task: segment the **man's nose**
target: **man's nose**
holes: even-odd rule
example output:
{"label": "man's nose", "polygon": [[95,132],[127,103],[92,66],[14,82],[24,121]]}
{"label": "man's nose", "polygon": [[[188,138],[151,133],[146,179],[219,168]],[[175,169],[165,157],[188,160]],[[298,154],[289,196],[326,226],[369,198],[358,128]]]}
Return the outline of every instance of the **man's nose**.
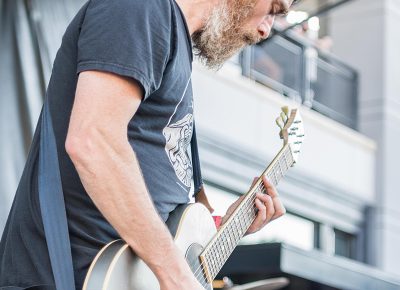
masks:
{"label": "man's nose", "polygon": [[270,33],[274,22],[275,16],[271,15],[267,15],[269,16],[266,16],[263,22],[259,25],[258,30],[260,37],[264,39],[268,37]]}

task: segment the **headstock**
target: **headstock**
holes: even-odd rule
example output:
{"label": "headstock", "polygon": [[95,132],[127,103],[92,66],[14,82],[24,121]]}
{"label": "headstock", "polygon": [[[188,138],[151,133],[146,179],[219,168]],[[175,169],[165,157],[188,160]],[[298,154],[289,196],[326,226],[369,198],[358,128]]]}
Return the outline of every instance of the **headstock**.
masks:
{"label": "headstock", "polygon": [[280,136],[284,141],[284,145],[289,144],[294,162],[296,163],[298,159],[298,155],[300,154],[300,149],[304,139],[305,134],[304,133],[303,121],[302,120],[298,109],[293,109],[289,111],[289,107],[283,107],[279,117],[276,120],[277,125],[281,128]]}

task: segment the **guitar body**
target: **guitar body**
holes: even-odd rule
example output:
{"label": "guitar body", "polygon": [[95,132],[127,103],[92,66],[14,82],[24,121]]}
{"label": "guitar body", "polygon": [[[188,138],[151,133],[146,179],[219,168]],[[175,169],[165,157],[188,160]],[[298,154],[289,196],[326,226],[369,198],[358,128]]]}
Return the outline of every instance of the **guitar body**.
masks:
{"label": "guitar body", "polygon": [[[84,283],[83,290],[156,290],[160,289],[158,281],[153,273],[150,269],[140,258],[136,256],[132,249],[122,240],[116,240],[106,245],[97,255],[93,261],[89,269]],[[207,208],[201,204],[195,203],[196,204],[182,205],[177,207],[171,214],[167,222],[167,225],[173,237],[175,243],[185,257],[192,271],[206,290],[212,290],[212,285],[208,283],[202,270],[199,256],[202,251],[217,232],[214,221]]]}

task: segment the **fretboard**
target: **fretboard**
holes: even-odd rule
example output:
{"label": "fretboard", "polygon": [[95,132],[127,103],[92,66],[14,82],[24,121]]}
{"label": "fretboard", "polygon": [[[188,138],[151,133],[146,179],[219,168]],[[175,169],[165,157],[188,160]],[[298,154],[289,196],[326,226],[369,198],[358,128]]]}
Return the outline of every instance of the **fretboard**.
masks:
{"label": "fretboard", "polygon": [[[256,183],[249,191],[246,196],[229,218],[221,227],[216,235],[209,243],[200,256],[203,264],[205,262],[207,271],[206,275],[211,282],[214,279],[241,239],[247,231],[257,215],[257,209],[255,206],[254,202],[257,192],[267,193],[261,178]],[[294,162],[290,150],[290,146],[285,145],[270,164],[263,174],[267,176],[268,180],[276,186]]]}

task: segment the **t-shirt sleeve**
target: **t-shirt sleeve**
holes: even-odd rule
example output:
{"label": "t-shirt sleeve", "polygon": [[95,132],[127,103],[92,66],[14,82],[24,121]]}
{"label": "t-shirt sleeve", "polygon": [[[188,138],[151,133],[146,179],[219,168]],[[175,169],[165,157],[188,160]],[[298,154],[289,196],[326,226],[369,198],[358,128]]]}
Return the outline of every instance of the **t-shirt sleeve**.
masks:
{"label": "t-shirt sleeve", "polygon": [[78,43],[78,58],[77,73],[89,70],[97,70],[110,72],[135,79],[142,87],[144,91],[144,99],[160,87],[163,73],[169,58],[171,38],[171,10],[166,4],[170,1],[154,0],[90,0],[81,28]]}

